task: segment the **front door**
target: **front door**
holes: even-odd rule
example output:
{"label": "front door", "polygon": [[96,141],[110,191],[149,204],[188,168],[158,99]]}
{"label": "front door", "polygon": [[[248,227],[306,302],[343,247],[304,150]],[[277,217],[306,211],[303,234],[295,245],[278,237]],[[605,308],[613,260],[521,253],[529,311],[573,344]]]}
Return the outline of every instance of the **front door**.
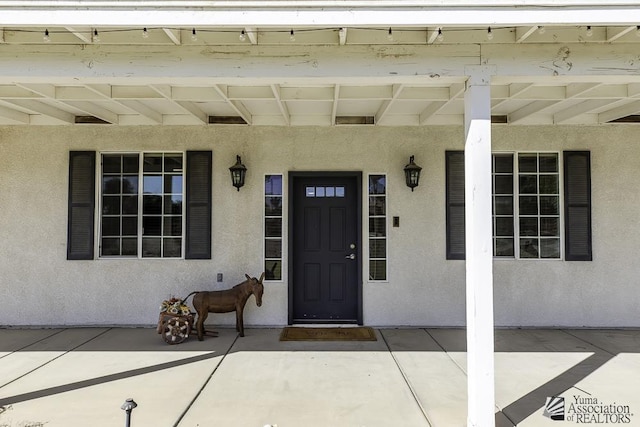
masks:
{"label": "front door", "polygon": [[361,173],[298,173],[292,172],[289,179],[291,200],[289,244],[290,252],[289,323],[362,323],[361,272]]}

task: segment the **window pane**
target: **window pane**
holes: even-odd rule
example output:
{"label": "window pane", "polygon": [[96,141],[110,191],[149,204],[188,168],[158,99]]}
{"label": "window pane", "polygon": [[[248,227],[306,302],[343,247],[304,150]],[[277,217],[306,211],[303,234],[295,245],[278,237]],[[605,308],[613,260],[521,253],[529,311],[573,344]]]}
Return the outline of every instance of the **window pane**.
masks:
{"label": "window pane", "polygon": [[164,172],[182,172],[182,154],[166,154],[164,160]]}
{"label": "window pane", "polygon": [[265,280],[281,280],[282,278],[281,270],[282,266],[282,262],[279,260],[265,260]]}
{"label": "window pane", "polygon": [[554,259],[560,258],[560,243],[559,239],[540,239],[540,254],[541,258],[556,258]]}
{"label": "window pane", "polygon": [[369,175],[369,194],[386,194],[386,175]]}
{"label": "window pane", "polygon": [[520,194],[538,194],[537,179],[537,175],[519,175],[519,190]]}
{"label": "window pane", "polygon": [[122,159],[120,155],[102,155],[102,167],[103,173],[110,173],[108,174],[114,173],[121,174],[121,163]]}
{"label": "window pane", "polygon": [[130,175],[128,176],[123,176],[122,189],[122,193],[125,194],[137,194],[138,192],[138,176],[136,175]]}
{"label": "window pane", "polygon": [[171,193],[175,193],[182,194],[182,175],[165,175],[164,182],[164,194]]}
{"label": "window pane", "polygon": [[540,175],[540,194],[559,194],[558,175]]}
{"label": "window pane", "polygon": [[509,154],[498,154],[494,156],[494,173],[509,173],[509,174],[513,173],[513,155]]}
{"label": "window pane", "polygon": [[371,260],[369,264],[369,268],[370,280],[386,280],[386,260]]}
{"label": "window pane", "polygon": [[161,217],[157,216],[144,216],[143,219],[143,236],[161,236]]}
{"label": "window pane", "polygon": [[120,217],[103,217],[102,222],[102,236],[120,236]]}
{"label": "window pane", "polygon": [[122,241],[122,255],[126,255],[133,256],[137,255],[137,238],[123,238]]}
{"label": "window pane", "polygon": [[282,175],[267,175],[265,178],[265,195],[282,195]]}
{"label": "window pane", "polygon": [[559,196],[540,196],[540,213],[544,215],[559,215]]}
{"label": "window pane", "polygon": [[265,258],[282,258],[282,251],[281,249],[282,245],[280,239],[265,239]]}
{"label": "window pane", "polygon": [[145,175],[143,178],[143,192],[146,194],[154,193],[157,194],[162,194],[162,175]]}
{"label": "window pane", "polygon": [[306,197],[315,197],[315,187],[306,187]]}
{"label": "window pane", "polygon": [[537,197],[535,196],[521,196],[519,203],[519,213],[522,215],[538,215],[538,210]]}
{"label": "window pane", "polygon": [[282,216],[282,197],[265,197],[265,216]]}
{"label": "window pane", "polygon": [[386,258],[386,239],[370,239],[370,258]]}
{"label": "window pane", "polygon": [[520,239],[520,258],[538,258],[538,239]]}
{"label": "window pane", "polygon": [[386,229],[385,218],[369,218],[369,237],[386,237]]}
{"label": "window pane", "polygon": [[143,238],[142,243],[142,257],[161,257],[161,238]]}
{"label": "window pane", "polygon": [[101,253],[103,256],[116,255],[120,255],[120,238],[103,238],[101,241]]}
{"label": "window pane", "polygon": [[519,167],[519,172],[522,173],[529,172],[533,172],[533,173],[537,172],[537,154],[520,154],[518,159]]}
{"label": "window pane", "polygon": [[172,195],[170,196],[164,196],[164,214],[182,215],[182,195]]}
{"label": "window pane", "polygon": [[551,172],[558,173],[558,155],[555,153],[551,153],[549,154],[540,154],[539,159],[540,168],[540,172]]}
{"label": "window pane", "polygon": [[495,241],[496,246],[495,251],[495,256],[499,257],[501,256],[514,257],[514,246],[512,238],[496,238]]}
{"label": "window pane", "polygon": [[559,236],[559,217],[540,217],[540,236]]}
{"label": "window pane", "polygon": [[325,195],[324,187],[316,187],[316,197],[324,197]]}
{"label": "window pane", "polygon": [[372,216],[385,215],[386,211],[386,197],[376,196],[369,196],[369,215]]}
{"label": "window pane", "polygon": [[162,154],[145,154],[144,159],[144,163],[143,172],[162,172]]}
{"label": "window pane", "polygon": [[502,175],[495,175],[494,178],[494,194],[513,194],[513,177],[510,175],[500,176]]}
{"label": "window pane", "polygon": [[495,236],[513,236],[514,232],[513,217],[495,217]]}
{"label": "window pane", "polygon": [[520,217],[520,236],[538,236],[538,218],[526,218]]}
{"label": "window pane", "polygon": [[335,187],[327,187],[325,188],[326,192],[326,197],[335,197]]}
{"label": "window pane", "polygon": [[143,214],[147,215],[150,214],[156,214],[158,215],[162,213],[162,196],[158,195],[145,195],[143,198]]}
{"label": "window pane", "polygon": [[122,156],[123,160],[123,168],[122,172],[126,174],[130,174],[132,173],[137,174],[139,171],[139,154],[130,154]]}
{"label": "window pane", "polygon": [[177,257],[181,257],[181,243],[182,239],[178,238],[163,238],[163,257],[167,258],[170,257],[176,258]]}
{"label": "window pane", "polygon": [[496,196],[494,200],[495,200],[495,215],[513,215],[513,196]]}
{"label": "window pane", "polygon": [[282,218],[265,218],[265,236],[270,237],[282,237]]}
{"label": "window pane", "polygon": [[103,199],[102,211],[103,215],[120,215],[120,196],[104,196]]}
{"label": "window pane", "polygon": [[138,233],[137,226],[138,222],[137,217],[132,217],[126,216],[122,218],[122,236],[137,236],[137,231]]}
{"label": "window pane", "polygon": [[122,199],[122,213],[125,214],[137,214],[138,210],[138,197],[136,196],[124,196]]}
{"label": "window pane", "polygon": [[343,187],[336,187],[336,197],[344,197],[345,195],[345,188]]}
{"label": "window pane", "polygon": [[164,229],[163,236],[182,236],[182,217],[178,216],[172,216],[170,217],[164,217]]}
{"label": "window pane", "polygon": [[120,177],[103,177],[103,189],[102,187],[103,194],[121,194],[121,181]]}

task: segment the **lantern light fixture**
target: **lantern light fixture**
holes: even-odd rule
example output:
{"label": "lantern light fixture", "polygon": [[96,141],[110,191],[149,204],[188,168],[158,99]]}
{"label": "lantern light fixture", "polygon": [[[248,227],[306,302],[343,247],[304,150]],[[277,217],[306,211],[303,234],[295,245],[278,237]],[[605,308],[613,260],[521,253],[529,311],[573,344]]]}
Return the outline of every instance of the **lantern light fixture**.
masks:
{"label": "lantern light fixture", "polygon": [[235,164],[229,168],[231,176],[232,181],[232,185],[237,188],[237,191],[239,191],[240,187],[244,186],[247,168],[242,164],[240,155],[237,155]]}
{"label": "lantern light fixture", "polygon": [[404,167],[404,171],[405,175],[406,185],[411,188],[412,193],[415,187],[417,187],[419,184],[420,175],[422,168],[414,163],[414,157],[412,154],[409,159],[409,163]]}

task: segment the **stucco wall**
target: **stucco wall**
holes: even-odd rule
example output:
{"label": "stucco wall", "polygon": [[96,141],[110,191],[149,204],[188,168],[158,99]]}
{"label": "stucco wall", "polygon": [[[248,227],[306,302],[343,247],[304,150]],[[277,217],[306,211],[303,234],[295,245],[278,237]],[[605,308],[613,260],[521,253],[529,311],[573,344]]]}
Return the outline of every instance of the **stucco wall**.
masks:
{"label": "stucco wall", "polygon": [[[3,297],[0,312],[0,326],[33,325],[156,324],[159,302],[171,296],[183,296],[193,290],[228,288],[242,280],[245,272],[258,276],[262,265],[263,174],[298,170],[355,170],[388,174],[388,218],[400,216],[400,228],[388,228],[389,282],[363,284],[364,324],[376,326],[416,325],[425,326],[457,326],[465,324],[464,261],[445,261],[445,197],[444,154],[446,149],[463,149],[462,127],[387,128],[381,127],[288,128],[284,127],[118,127],[89,125],[69,127],[0,127],[0,283]],[[493,127],[493,150],[544,150],[587,149],[592,151],[593,240],[593,262],[495,260],[495,317],[497,326],[640,326],[639,241],[640,126],[619,125],[596,127]],[[90,261],[66,261],[68,150],[126,151],[213,149],[213,260],[169,260],[105,259]],[[258,309],[251,299],[244,314],[246,325],[284,325],[287,321],[287,282],[267,283],[263,306]],[[404,185],[402,169],[412,153],[423,168],[421,183],[413,193]],[[245,187],[238,193],[231,185],[228,170],[238,153],[249,170]],[[216,324],[234,324],[233,315],[214,315],[209,319]],[[224,283],[214,281],[218,272],[224,273]]]}

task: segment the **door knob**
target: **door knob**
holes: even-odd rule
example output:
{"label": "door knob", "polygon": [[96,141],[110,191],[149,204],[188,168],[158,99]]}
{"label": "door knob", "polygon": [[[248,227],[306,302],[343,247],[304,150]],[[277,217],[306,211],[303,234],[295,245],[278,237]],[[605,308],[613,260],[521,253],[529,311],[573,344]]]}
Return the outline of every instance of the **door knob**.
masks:
{"label": "door knob", "polygon": [[354,253],[351,254],[344,257],[347,259],[349,259],[354,260],[356,256],[355,255]]}

